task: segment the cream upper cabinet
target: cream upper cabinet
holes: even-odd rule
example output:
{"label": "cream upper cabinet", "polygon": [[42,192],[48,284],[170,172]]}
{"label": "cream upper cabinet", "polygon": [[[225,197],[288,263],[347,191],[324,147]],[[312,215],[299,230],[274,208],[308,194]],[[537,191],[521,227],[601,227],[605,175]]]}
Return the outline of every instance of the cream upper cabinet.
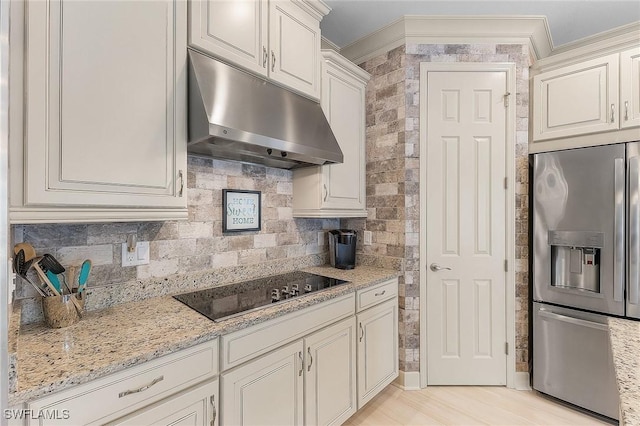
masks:
{"label": "cream upper cabinet", "polygon": [[344,163],[313,167],[308,167],[294,170],[293,191],[293,213],[295,217],[367,217],[365,171],[366,166],[365,149],[365,93],[369,75],[358,67],[333,51],[323,50],[321,105],[344,156]]}
{"label": "cream upper cabinet", "polygon": [[538,74],[533,79],[533,141],[545,140],[590,133],[614,130],[619,127],[618,115],[619,95],[619,59],[617,53],[600,58]]}
{"label": "cream upper cabinet", "polygon": [[267,76],[268,46],[268,1],[244,0],[227,1],[215,0],[194,0],[189,3],[189,23],[188,38],[189,44],[207,52],[260,75]]}
{"label": "cream upper cabinet", "polygon": [[13,223],[79,221],[186,219],[186,4],[181,1],[165,0],[138,2],[94,2],[63,0],[29,2],[25,8],[24,68],[22,75],[12,75],[12,88],[21,82],[24,87],[23,136],[12,136],[12,167],[11,218]]}
{"label": "cream upper cabinet", "polygon": [[621,128],[640,126],[640,47],[623,51],[620,55],[621,81],[620,80]]}
{"label": "cream upper cabinet", "polygon": [[189,4],[189,45],[259,75],[267,77],[273,81],[308,97],[315,99],[320,98],[320,21],[330,10],[323,1],[271,0],[192,0]]}
{"label": "cream upper cabinet", "polygon": [[575,47],[539,61],[531,70],[533,76],[531,80],[530,137],[529,152],[533,153],[634,141],[640,140],[640,49],[635,31],[615,38],[600,40],[591,44]]}

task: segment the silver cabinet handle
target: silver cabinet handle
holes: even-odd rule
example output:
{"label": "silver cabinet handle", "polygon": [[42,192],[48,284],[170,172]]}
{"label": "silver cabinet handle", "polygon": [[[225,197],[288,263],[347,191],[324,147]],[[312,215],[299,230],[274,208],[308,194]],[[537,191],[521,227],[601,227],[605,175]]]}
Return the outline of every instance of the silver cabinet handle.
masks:
{"label": "silver cabinet handle", "polygon": [[628,263],[628,287],[629,303],[634,304],[638,304],[639,300],[640,280],[640,201],[638,198],[640,195],[640,164],[639,157],[631,157],[629,160],[629,198],[630,202],[629,209],[629,217],[628,244],[629,250]]}
{"label": "silver cabinet handle", "polygon": [[310,349],[310,347],[308,347],[308,351],[307,352],[309,356],[310,360],[307,368],[308,373],[311,369],[313,362],[313,358]]}
{"label": "silver cabinet handle", "polygon": [[217,412],[215,402],[215,395],[211,395],[210,400],[210,401],[212,408],[212,419],[210,423],[211,426],[215,426],[215,421],[217,416]]}
{"label": "silver cabinet handle", "polygon": [[304,370],[304,366],[303,355],[302,351],[299,351],[299,357],[301,365],[298,376],[302,376]]}
{"label": "silver cabinet handle", "polygon": [[615,121],[615,104],[611,104],[611,123],[614,123]]}
{"label": "silver cabinet handle", "polygon": [[[614,163],[614,195],[615,199],[614,208],[614,251],[613,249],[614,265],[613,275],[614,286],[613,291],[614,301],[623,302],[623,292],[625,268],[624,255],[625,229],[625,160],[622,158],[615,158]],[[637,170],[637,156],[636,159],[636,172]]]}
{"label": "silver cabinet handle", "polygon": [[386,290],[381,291],[383,292],[375,293],[374,295],[375,297],[384,295],[386,292]]}
{"label": "silver cabinet handle", "polygon": [[121,398],[128,395],[137,393],[142,392],[148,389],[158,383],[164,380],[164,376],[159,376],[150,383],[149,384],[133,390],[129,390],[122,392],[118,393],[120,399]]}
{"label": "silver cabinet handle", "polygon": [[628,121],[628,112],[629,102],[627,101],[625,101],[624,106],[625,104],[625,109],[624,120],[627,121]]}
{"label": "silver cabinet handle", "polygon": [[451,270],[451,268],[447,267],[442,267],[439,265],[435,263],[433,263],[430,265],[430,269],[435,272],[437,272],[443,270]]}
{"label": "silver cabinet handle", "polygon": [[545,310],[541,310],[537,312],[539,316],[545,318],[560,321],[571,324],[586,327],[595,329],[603,331],[608,331],[608,327],[606,324],[602,324],[590,321],[568,316],[558,314]]}
{"label": "silver cabinet handle", "polygon": [[265,46],[263,46],[263,68],[266,68],[268,59],[268,54],[267,50]]}
{"label": "silver cabinet handle", "polygon": [[179,170],[178,176],[180,180],[180,186],[179,193],[179,197],[183,197],[184,189],[184,175],[182,170]]}
{"label": "silver cabinet handle", "polygon": [[271,53],[271,57],[272,61],[271,66],[271,71],[273,72],[275,71],[275,67],[276,59],[274,51],[272,49]]}
{"label": "silver cabinet handle", "polygon": [[326,184],[323,184],[324,192],[323,202],[324,201],[326,201],[328,196],[328,190]]}
{"label": "silver cabinet handle", "polygon": [[363,323],[359,323],[359,326],[361,334],[359,340],[361,343],[364,336],[364,330],[362,324]]}

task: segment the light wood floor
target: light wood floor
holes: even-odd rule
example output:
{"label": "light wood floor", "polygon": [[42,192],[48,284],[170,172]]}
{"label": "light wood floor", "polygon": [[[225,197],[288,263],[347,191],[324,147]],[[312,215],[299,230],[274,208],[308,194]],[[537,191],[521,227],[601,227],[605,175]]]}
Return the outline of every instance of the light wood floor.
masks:
{"label": "light wood floor", "polygon": [[346,422],[344,426],[369,425],[381,426],[404,425],[544,425],[603,425],[607,423],[539,395],[532,391],[520,391],[499,387],[430,387],[417,391],[404,391],[391,384],[359,412]]}

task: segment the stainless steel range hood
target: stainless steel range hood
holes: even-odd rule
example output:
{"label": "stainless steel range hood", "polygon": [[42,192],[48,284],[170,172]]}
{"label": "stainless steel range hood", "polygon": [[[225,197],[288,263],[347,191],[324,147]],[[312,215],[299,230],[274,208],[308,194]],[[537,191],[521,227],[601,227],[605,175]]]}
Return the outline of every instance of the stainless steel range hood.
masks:
{"label": "stainless steel range hood", "polygon": [[343,162],[343,156],[335,137],[319,104],[193,50],[189,50],[190,61],[189,72],[189,132],[188,153],[196,155],[254,163],[286,169]]}

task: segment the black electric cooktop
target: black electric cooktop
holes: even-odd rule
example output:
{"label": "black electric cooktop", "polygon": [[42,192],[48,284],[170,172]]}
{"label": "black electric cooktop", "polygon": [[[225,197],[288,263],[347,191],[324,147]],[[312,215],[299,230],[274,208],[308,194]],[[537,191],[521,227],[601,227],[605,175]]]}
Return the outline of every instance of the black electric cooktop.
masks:
{"label": "black electric cooktop", "polygon": [[220,320],[268,305],[281,302],[349,282],[305,272],[293,272],[239,283],[186,293],[174,296],[174,298],[214,321]]}

